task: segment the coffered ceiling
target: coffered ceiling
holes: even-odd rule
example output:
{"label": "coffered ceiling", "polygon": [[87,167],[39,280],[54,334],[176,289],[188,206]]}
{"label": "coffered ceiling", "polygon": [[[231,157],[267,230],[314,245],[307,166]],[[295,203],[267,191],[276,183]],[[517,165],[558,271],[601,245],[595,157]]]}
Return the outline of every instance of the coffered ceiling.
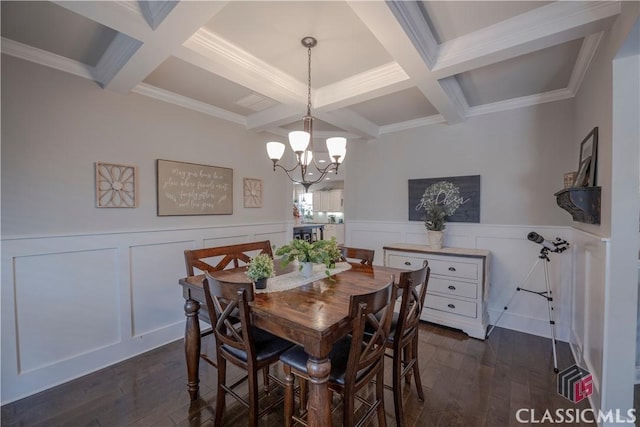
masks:
{"label": "coffered ceiling", "polygon": [[574,97],[600,40],[620,11],[619,2],[458,1],[179,1],[1,1],[2,52],[93,80],[105,90],[123,93],[135,92],[239,124],[251,131],[272,133],[264,138],[285,140],[289,129],[301,129],[301,118],[306,109],[307,51],[299,41],[305,36],[314,36],[319,43],[312,51],[312,113],[316,118],[315,135],[318,139],[336,135],[347,136],[350,141],[368,140],[390,132],[439,123],[457,124],[472,116]]}

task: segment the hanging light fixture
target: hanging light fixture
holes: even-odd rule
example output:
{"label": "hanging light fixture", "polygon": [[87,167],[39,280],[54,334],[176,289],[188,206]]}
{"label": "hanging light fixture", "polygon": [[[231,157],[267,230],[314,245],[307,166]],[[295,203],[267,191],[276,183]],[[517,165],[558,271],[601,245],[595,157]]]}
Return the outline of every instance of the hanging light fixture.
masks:
{"label": "hanging light fixture", "polygon": [[[313,151],[313,118],[311,114],[311,49],[318,43],[314,37],[306,36],[301,41],[302,45],[308,49],[308,77],[307,110],[306,114],[303,118],[303,131],[291,131],[288,136],[290,147],[296,156],[297,162],[291,169],[287,169],[278,163],[285,151],[285,145],[280,142],[268,142],[266,146],[269,157],[273,162],[273,171],[278,167],[284,170],[291,181],[303,185],[307,193],[310,186],[322,180],[329,172],[333,171],[337,174],[339,166],[343,161],[346,154],[346,137],[332,137],[327,139],[326,143],[331,163],[322,169],[316,162]],[[308,178],[313,174],[307,170],[312,164],[319,176],[313,179]],[[300,174],[299,180],[293,176]]]}

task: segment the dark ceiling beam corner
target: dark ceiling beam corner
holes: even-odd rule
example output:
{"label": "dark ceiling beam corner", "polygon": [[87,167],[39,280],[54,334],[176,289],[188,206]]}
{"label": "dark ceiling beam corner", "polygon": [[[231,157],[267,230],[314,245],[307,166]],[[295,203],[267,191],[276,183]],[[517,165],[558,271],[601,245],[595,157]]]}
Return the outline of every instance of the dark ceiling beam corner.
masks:
{"label": "dark ceiling beam corner", "polygon": [[155,30],[173,9],[178,3],[178,1],[172,0],[163,1],[155,0],[139,0],[138,2],[143,15],[150,27]]}

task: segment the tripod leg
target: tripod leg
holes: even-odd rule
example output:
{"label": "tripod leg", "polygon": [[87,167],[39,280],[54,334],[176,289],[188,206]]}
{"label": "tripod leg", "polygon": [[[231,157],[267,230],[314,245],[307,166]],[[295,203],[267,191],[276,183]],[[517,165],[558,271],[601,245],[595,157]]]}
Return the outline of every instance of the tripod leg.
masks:
{"label": "tripod leg", "polygon": [[494,323],[489,329],[487,333],[485,338],[488,338],[494,328],[495,328],[506,311],[514,298],[517,292],[521,290],[528,281],[533,272],[538,264],[541,260],[539,257],[532,266],[527,274],[524,279],[519,286],[517,286],[504,308],[503,310]]}
{"label": "tripod leg", "polygon": [[544,263],[544,270],[546,287],[547,295],[547,299],[549,315],[549,319],[551,331],[552,346],[554,365],[554,372],[557,373],[559,372],[557,362],[556,344],[555,331],[555,322],[553,316],[552,293],[550,288],[549,281],[548,261]]}

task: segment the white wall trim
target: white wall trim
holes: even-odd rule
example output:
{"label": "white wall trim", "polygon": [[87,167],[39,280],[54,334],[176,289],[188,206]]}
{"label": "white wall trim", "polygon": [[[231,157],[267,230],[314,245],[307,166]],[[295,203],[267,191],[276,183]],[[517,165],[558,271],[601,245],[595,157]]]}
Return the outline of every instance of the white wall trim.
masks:
{"label": "white wall trim", "polygon": [[[279,246],[292,239],[292,222],[268,222],[222,226],[63,235],[12,237],[2,239],[1,267],[1,285],[2,405],[90,373],[184,337],[184,302],[178,280],[186,275],[183,253],[186,249],[270,239],[273,245]],[[95,309],[100,303],[105,309]]]}

